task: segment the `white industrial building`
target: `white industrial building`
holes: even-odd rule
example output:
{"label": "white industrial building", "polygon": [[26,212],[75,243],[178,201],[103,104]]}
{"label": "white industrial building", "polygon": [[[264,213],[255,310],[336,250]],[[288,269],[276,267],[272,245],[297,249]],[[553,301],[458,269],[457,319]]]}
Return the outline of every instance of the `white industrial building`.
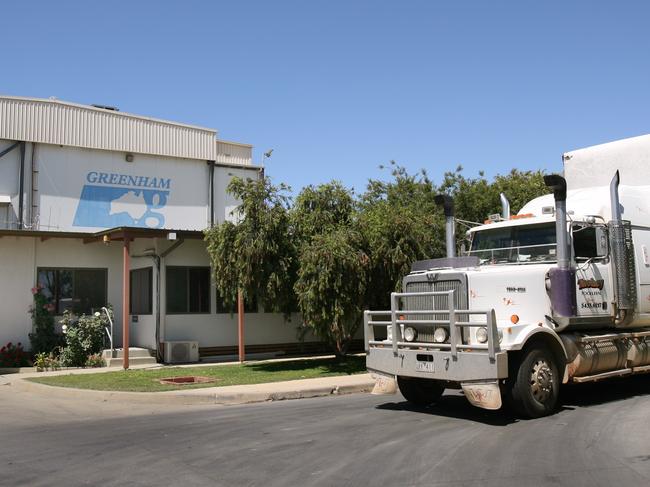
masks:
{"label": "white industrial building", "polygon": [[[111,303],[115,312],[115,343],[121,347],[123,315],[129,319],[129,344],[160,352],[166,341],[196,341],[203,355],[232,354],[237,350],[237,315],[220,307],[210,276],[209,261],[202,232],[212,224],[225,220],[238,203],[224,190],[232,177],[259,178],[263,168],[253,165],[251,145],[221,141],[214,130],[124,113],[107,107],[86,106],[50,99],[0,97],[0,344],[20,342],[28,346],[32,325],[28,309],[32,303],[31,288],[38,284],[50,298],[56,316],[68,308],[87,313]],[[297,350],[296,319],[286,323],[282,316],[248,308],[245,341],[249,352]],[[129,288],[129,310],[124,310],[124,288]]]}

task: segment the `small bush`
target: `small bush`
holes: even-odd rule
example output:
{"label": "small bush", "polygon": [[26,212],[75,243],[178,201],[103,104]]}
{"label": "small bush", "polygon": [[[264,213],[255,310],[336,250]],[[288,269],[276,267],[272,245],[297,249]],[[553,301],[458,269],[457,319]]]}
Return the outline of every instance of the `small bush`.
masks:
{"label": "small bush", "polygon": [[97,368],[106,366],[106,363],[104,359],[101,354],[93,354],[89,356],[88,355],[85,366],[88,367],[93,368]]}
{"label": "small bush", "polygon": [[29,365],[28,354],[24,351],[21,343],[14,344],[10,342],[0,349],[0,367],[24,367]]}
{"label": "small bush", "polygon": [[66,310],[61,321],[65,335],[65,342],[66,344],[61,353],[60,359],[63,366],[70,367],[82,367],[86,366],[89,356],[100,352],[104,342],[105,327],[109,323],[105,314],[95,313],[95,315],[81,315],[76,322],[70,311]]}

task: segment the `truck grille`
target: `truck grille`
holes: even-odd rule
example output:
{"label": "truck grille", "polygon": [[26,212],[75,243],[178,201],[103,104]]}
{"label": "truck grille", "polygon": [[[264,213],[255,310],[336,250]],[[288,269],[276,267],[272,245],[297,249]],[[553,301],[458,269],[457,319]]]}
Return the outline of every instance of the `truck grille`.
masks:
{"label": "truck grille", "polygon": [[[454,290],[454,305],[455,309],[468,309],[468,301],[467,292],[462,281],[458,280],[406,282],[405,292],[437,292]],[[424,310],[449,310],[449,305],[447,296],[416,296],[403,298],[401,309]],[[418,341],[423,342],[433,342],[433,334],[435,327],[431,325],[418,325]],[[418,315],[410,315],[406,314],[405,318],[409,320],[448,320],[449,317],[448,313],[439,314]],[[468,316],[464,314],[456,314],[456,321],[468,321]]]}
{"label": "truck grille", "polygon": [[[448,280],[450,281],[420,282],[407,282],[405,292],[438,292],[454,290],[454,305],[456,309],[467,309],[467,294],[462,282],[458,280]],[[404,298],[406,309],[424,310],[429,309],[448,309],[447,296],[422,296],[420,297],[408,297]],[[443,318],[434,318],[438,320]]]}

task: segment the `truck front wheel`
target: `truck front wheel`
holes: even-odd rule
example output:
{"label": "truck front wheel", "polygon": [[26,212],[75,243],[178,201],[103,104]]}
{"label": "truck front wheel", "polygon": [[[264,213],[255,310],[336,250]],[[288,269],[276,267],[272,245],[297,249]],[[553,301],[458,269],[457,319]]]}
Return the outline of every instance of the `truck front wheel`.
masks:
{"label": "truck front wheel", "polygon": [[400,392],[408,402],[418,406],[427,406],[437,401],[442,395],[445,389],[444,385],[440,382],[432,379],[427,379],[399,376],[397,376],[397,382]]}
{"label": "truck front wheel", "polygon": [[557,366],[550,351],[536,347],[526,350],[518,367],[512,371],[512,375],[508,382],[508,399],[515,412],[524,417],[537,418],[551,414],[555,411],[558,401],[560,380]]}

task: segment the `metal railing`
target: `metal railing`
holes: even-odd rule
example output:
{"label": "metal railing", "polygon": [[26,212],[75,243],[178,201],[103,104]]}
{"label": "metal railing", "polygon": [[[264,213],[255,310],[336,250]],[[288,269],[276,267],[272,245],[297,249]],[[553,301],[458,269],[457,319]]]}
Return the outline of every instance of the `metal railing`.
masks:
{"label": "metal railing", "polygon": [[[453,295],[455,290],[445,291],[391,293],[391,309],[379,311],[364,310],[364,339],[366,352],[371,345],[385,345],[387,341],[375,340],[374,326],[390,327],[392,331],[391,343],[394,354],[397,355],[399,347],[424,347],[446,349],[450,350],[452,357],[456,358],[459,350],[487,350],[490,360],[494,360],[497,352],[499,352],[499,340],[494,309],[485,311],[481,310],[465,310],[455,309]],[[449,327],[449,343],[411,342],[405,341],[402,336],[402,327],[407,324],[416,325],[441,325]],[[400,298],[415,296],[447,296],[448,304],[448,309],[424,310],[416,310],[400,309],[399,302]],[[483,327],[487,329],[488,338],[486,344],[470,344],[462,343],[462,329]],[[485,315],[485,322],[461,321],[456,321],[456,315]],[[402,315],[439,315],[448,314],[448,320],[430,319],[409,319]],[[389,317],[391,320],[377,320],[381,317]]]}
{"label": "metal railing", "polygon": [[114,324],[111,315],[110,311],[105,307],[102,307],[102,310],[106,315],[110,324],[110,329],[109,331],[109,327],[105,327],[105,330],[110,342],[111,358],[114,358],[114,345],[113,340]]}

